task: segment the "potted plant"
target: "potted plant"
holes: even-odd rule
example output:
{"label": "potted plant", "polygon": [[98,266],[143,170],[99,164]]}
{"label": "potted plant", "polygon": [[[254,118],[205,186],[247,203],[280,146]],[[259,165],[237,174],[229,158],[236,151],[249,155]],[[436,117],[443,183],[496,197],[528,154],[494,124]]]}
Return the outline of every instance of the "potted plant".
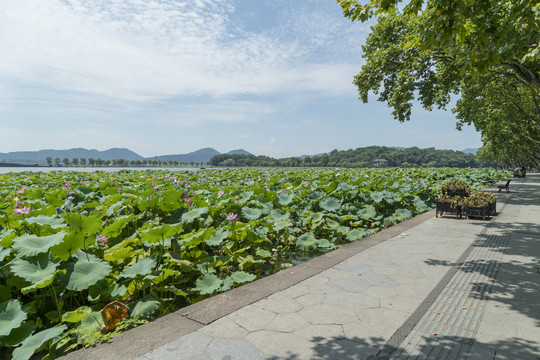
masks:
{"label": "potted plant", "polygon": [[462,216],[462,206],[464,198],[460,196],[451,196],[444,194],[437,198],[436,211],[436,218],[440,213],[441,217],[444,213],[455,214],[457,218]]}
{"label": "potted plant", "polygon": [[477,191],[473,193],[468,197],[463,200],[465,211],[467,217],[481,217],[483,221],[487,217],[496,215],[496,201],[497,197],[493,194],[486,192]]}
{"label": "potted plant", "polygon": [[463,198],[469,196],[471,192],[471,188],[465,181],[461,180],[451,179],[442,184],[442,191],[443,195],[447,195],[451,197],[458,196]]}

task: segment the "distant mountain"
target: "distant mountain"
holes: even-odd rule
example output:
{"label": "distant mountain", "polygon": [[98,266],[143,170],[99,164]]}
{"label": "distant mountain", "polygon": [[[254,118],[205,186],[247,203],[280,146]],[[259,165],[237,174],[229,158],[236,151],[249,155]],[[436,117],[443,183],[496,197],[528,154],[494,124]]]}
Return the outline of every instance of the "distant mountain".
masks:
{"label": "distant mountain", "polygon": [[100,158],[104,160],[122,159],[131,160],[142,160],[144,158],[138,154],[128,149],[122,148],[113,148],[103,151],[99,151],[95,149],[73,148],[74,149],[60,150],[53,150],[51,149],[35,151],[24,151],[4,153],[0,153],[0,162],[14,162],[24,164],[29,164],[38,163],[43,165],[47,164],[47,157],[51,157],[53,160],[58,157],[59,159],[67,158],[71,161],[74,157],[87,159],[92,158],[96,159]]}
{"label": "distant mountain", "polygon": [[243,149],[238,149],[236,150],[232,150],[226,153],[227,154],[233,155],[233,154],[250,155],[254,155],[250,153]]}
{"label": "distant mountain", "polygon": [[478,148],[466,148],[468,149],[460,150],[465,153],[470,154],[476,155],[478,150]]}
{"label": "distant mountain", "polygon": [[205,163],[209,161],[211,157],[222,154],[216,150],[212,148],[204,148],[187,154],[165,155],[146,158],[149,160],[173,161],[186,162],[201,162]]}

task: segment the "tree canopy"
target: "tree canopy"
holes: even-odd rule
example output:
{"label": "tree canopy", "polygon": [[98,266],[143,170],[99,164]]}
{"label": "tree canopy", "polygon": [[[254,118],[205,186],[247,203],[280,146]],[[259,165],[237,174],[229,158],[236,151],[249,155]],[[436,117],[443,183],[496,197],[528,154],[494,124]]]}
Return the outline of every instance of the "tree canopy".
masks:
{"label": "tree canopy", "polygon": [[452,94],[459,94],[460,98],[453,110],[458,120],[457,127],[467,124],[474,125],[482,134],[485,150],[481,152],[487,158],[505,163],[537,164],[540,147],[540,11],[539,0],[418,0],[372,0],[361,3],[356,0],[337,0],[343,9],[344,15],[354,20],[364,21],[376,16],[377,22],[363,47],[365,63],[354,81],[358,88],[360,99],[365,102],[372,93],[392,108],[394,117],[400,121],[410,120],[413,100],[417,99],[425,109],[430,110],[434,107],[444,108],[450,103]]}

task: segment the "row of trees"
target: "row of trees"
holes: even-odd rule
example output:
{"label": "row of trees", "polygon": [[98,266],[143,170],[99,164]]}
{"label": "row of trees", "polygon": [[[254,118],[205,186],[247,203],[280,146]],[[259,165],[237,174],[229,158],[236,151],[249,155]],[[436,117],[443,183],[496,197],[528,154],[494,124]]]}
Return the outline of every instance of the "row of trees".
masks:
{"label": "row of trees", "polygon": [[373,146],[363,148],[351,149],[342,151],[334,150],[327,154],[317,156],[300,158],[294,157],[276,159],[265,156],[261,156],[238,154],[220,154],[211,158],[209,164],[215,166],[245,166],[268,167],[363,167],[382,166],[378,163],[373,163],[377,159],[384,159],[386,166],[399,167],[474,167],[479,166],[474,155],[452,150],[437,150],[433,148],[422,149],[413,147],[402,150],[388,147]]}
{"label": "row of trees", "polygon": [[378,101],[386,102],[393,110],[394,117],[401,122],[410,120],[412,104],[415,99],[426,109],[445,108],[456,94],[460,97],[452,111],[456,114],[458,130],[465,124],[474,126],[482,135],[483,146],[479,152],[479,159],[492,161],[499,164],[540,166],[540,30],[540,3],[535,0],[338,0],[345,16],[362,22],[375,17],[377,22],[363,47],[365,64],[354,80],[362,101],[367,103],[368,97],[375,93]]}
{"label": "row of trees", "polygon": [[58,157],[54,158],[48,156],[46,159],[48,166],[71,166],[99,166],[97,167],[106,166],[120,166],[118,167],[126,166],[137,167],[160,166],[202,166],[204,162],[196,162],[192,161],[188,162],[182,162],[175,160],[152,160],[148,159],[138,160],[114,159],[110,160],[106,160],[99,158],[96,159],[92,158],[87,159],[83,157],[79,158],[74,156],[71,160],[65,156],[62,160]]}

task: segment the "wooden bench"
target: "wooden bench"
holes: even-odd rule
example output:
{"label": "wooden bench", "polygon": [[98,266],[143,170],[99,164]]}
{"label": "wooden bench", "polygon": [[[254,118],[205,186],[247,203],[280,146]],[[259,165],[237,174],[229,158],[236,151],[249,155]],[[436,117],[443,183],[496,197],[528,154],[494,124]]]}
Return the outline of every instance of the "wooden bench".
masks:
{"label": "wooden bench", "polygon": [[504,188],[507,191],[505,192],[509,192],[509,183],[510,183],[512,179],[509,179],[506,183],[505,185],[498,185],[498,189],[500,193]]}

